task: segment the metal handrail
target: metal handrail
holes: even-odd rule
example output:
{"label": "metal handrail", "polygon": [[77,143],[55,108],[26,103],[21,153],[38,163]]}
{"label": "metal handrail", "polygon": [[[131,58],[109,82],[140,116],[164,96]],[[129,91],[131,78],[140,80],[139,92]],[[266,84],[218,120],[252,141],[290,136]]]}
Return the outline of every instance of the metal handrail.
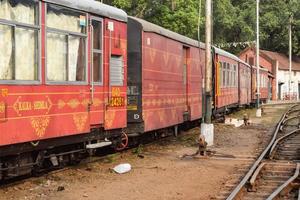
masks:
{"label": "metal handrail", "polygon": [[282,123],[286,117],[286,115],[295,107],[299,105],[293,105],[283,114],[277,125],[272,139],[267,147],[262,153],[256,161],[252,166],[248,172],[237,186],[226,200],[233,200],[238,194],[244,186],[255,171],[272,146],[274,142],[276,139],[278,132],[280,129]]}
{"label": "metal handrail", "polygon": [[294,175],[290,178],[283,184],[272,193],[266,200],[272,200],[279,195],[282,190],[283,190],[290,184],[295,180],[298,178],[299,174],[300,167],[300,163],[297,163],[296,171],[295,171]]}

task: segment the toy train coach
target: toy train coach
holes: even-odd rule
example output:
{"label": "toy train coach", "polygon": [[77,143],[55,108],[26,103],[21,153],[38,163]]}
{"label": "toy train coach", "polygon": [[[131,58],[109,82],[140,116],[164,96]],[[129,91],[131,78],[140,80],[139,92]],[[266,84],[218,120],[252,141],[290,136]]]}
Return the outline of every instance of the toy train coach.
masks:
{"label": "toy train coach", "polygon": [[[106,146],[111,146],[118,150],[126,148],[129,136],[136,136],[170,129],[176,133],[179,126],[197,122],[202,118],[203,82],[205,71],[205,47],[202,43],[178,34],[141,19],[130,17],[122,10],[91,0],[80,1],[76,0],[0,0],[0,180],[2,180],[72,163],[78,163],[82,158],[94,153],[96,149]],[[256,98],[255,67],[249,65],[226,51],[213,47],[213,114],[224,113],[229,109],[251,104]],[[268,72],[262,69],[261,78],[261,99],[267,99]]]}

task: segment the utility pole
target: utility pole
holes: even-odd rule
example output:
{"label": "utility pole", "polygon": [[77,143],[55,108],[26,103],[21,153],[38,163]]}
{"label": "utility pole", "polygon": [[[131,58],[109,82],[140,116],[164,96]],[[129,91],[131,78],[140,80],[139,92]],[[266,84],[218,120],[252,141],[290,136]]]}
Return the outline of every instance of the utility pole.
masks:
{"label": "utility pole", "polygon": [[212,112],[212,60],[212,51],[211,53],[212,47],[211,43],[212,39],[212,0],[206,0],[206,7],[205,11],[206,15],[205,36],[206,37],[205,42],[206,42],[205,46],[206,50],[205,55],[205,95],[205,118],[204,123],[201,124],[201,133],[204,135],[205,139],[209,146],[214,144],[213,143],[214,127],[212,123],[211,124]]}
{"label": "utility pole", "polygon": [[289,95],[291,101],[292,93],[292,23],[293,17],[291,13],[289,20]]}
{"label": "utility pole", "polygon": [[211,11],[211,0],[206,0],[206,29],[205,33],[206,35],[205,43],[206,50],[205,57],[205,64],[206,68],[205,79],[205,83],[206,103],[206,108],[205,123],[209,124],[211,123],[212,109],[212,66],[211,39],[212,41],[211,34],[211,24],[212,26],[211,19],[212,16]]}
{"label": "utility pole", "polygon": [[257,108],[256,117],[261,117],[260,100],[260,61],[259,57],[260,51],[260,43],[259,38],[260,40],[259,31],[259,6],[260,0],[257,0],[256,3],[256,21],[257,19],[256,26],[256,58],[257,76],[257,95],[256,93],[257,97],[256,108]]}

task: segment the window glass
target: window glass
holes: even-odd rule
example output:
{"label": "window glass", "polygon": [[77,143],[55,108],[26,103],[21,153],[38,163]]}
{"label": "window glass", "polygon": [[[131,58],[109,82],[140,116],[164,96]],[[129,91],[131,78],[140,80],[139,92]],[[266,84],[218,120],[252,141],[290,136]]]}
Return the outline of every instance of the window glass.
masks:
{"label": "window glass", "polygon": [[[10,25],[0,25],[0,80],[16,80],[27,81],[38,80],[38,60],[39,56],[38,49],[38,29],[31,26],[37,24],[38,14],[38,3],[32,0],[0,0],[0,19],[8,20]],[[23,23],[22,27],[16,22]]]}
{"label": "window glass", "polygon": [[38,31],[34,30],[20,28],[16,28],[15,31],[15,59],[15,80],[38,80],[38,50],[37,52],[38,46]]}
{"label": "window glass", "polygon": [[226,64],[224,61],[222,69],[223,71],[223,81],[222,79],[223,83],[223,87],[227,86],[226,85]]}
{"label": "window glass", "polygon": [[6,19],[6,20],[19,22],[34,25],[32,24],[37,24],[38,18],[38,3],[32,0],[0,0],[0,18],[2,19]]}
{"label": "window glass", "polygon": [[93,74],[94,82],[102,82],[102,55],[98,53],[94,53],[93,60]]}
{"label": "window glass", "polygon": [[85,33],[86,31],[86,15],[79,12],[78,12],[59,6],[48,4],[47,7],[47,27],[63,30],[73,32],[81,33]]}
{"label": "window glass", "polygon": [[102,50],[102,23],[99,21],[92,20],[94,21],[92,21],[93,31],[93,43],[94,49]]}
{"label": "window glass", "polygon": [[13,35],[13,27],[0,24],[0,59],[0,79],[3,80],[13,80],[14,52],[14,47],[13,42],[14,44]]}
{"label": "window glass", "polygon": [[226,85],[229,86],[230,86],[230,65],[231,64],[227,63],[227,81]]}
{"label": "window glass", "polygon": [[97,20],[92,20],[93,34],[93,78],[94,82],[101,83],[102,83],[102,22]]}
{"label": "window glass", "polygon": [[85,79],[85,64],[86,66],[85,59],[85,43],[83,38],[74,36],[69,36],[69,45],[68,43],[69,49],[69,66],[68,77],[68,81],[84,81]]}
{"label": "window glass", "polygon": [[86,14],[78,12],[59,6],[47,4],[47,26],[48,30],[47,35],[47,81],[68,81],[73,82],[86,80],[86,35],[82,35],[86,32]]}
{"label": "window glass", "polygon": [[47,79],[50,81],[66,81],[67,75],[67,36],[63,35],[64,34],[51,33],[47,33]]}

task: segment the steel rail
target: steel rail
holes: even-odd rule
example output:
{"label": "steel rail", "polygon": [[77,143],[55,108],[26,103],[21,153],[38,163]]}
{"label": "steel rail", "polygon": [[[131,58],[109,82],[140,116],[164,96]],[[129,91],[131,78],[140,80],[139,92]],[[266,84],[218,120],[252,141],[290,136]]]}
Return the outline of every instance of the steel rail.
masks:
{"label": "steel rail", "polygon": [[[300,165],[300,163],[297,163],[297,165],[294,175],[290,178],[283,184],[272,193],[266,200],[272,200],[278,196],[285,188],[295,180],[296,180],[299,175]],[[299,197],[298,198],[299,200]]]}
{"label": "steel rail", "polygon": [[282,124],[287,115],[293,108],[298,106],[298,104],[291,106],[282,116],[277,125],[272,139],[268,145],[265,149],[261,154],[244,177],[232,192],[226,200],[233,200],[240,192],[244,186],[260,164],[263,159],[267,154],[276,139],[278,132],[279,131]]}
{"label": "steel rail", "polygon": [[275,151],[275,149],[279,142],[288,137],[296,133],[299,133],[300,131],[300,129],[295,129],[297,130],[294,130],[283,136],[277,139],[276,140],[273,144],[271,149],[269,153],[269,158],[273,159],[272,158],[273,156],[273,152]]}
{"label": "steel rail", "polygon": [[300,112],[300,109],[295,109],[297,110],[292,110],[288,113],[287,117],[288,116],[293,113]]}
{"label": "steel rail", "polygon": [[284,120],[282,124],[284,125],[289,121],[293,120],[294,119],[300,118],[300,115],[295,116],[289,117]]}

